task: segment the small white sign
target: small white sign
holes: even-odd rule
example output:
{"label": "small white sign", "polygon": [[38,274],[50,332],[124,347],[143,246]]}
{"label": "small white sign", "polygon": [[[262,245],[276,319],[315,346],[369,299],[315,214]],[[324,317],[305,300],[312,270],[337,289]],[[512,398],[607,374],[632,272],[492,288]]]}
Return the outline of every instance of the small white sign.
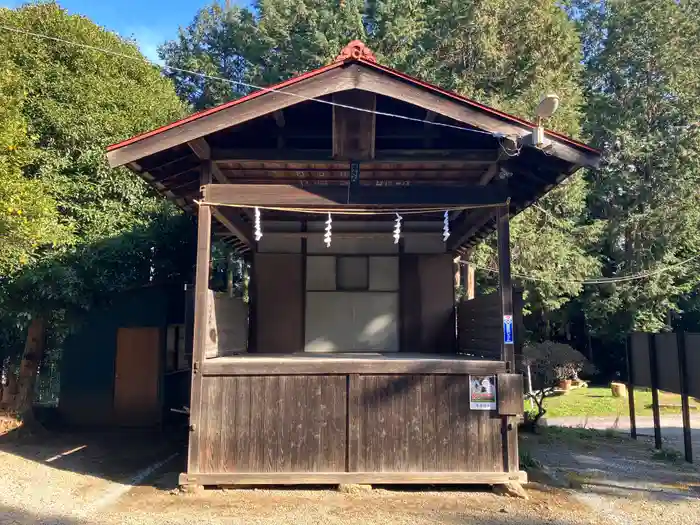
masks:
{"label": "small white sign", "polygon": [[489,375],[487,376],[469,376],[470,386],[470,410],[497,410],[496,389],[496,379],[495,375]]}

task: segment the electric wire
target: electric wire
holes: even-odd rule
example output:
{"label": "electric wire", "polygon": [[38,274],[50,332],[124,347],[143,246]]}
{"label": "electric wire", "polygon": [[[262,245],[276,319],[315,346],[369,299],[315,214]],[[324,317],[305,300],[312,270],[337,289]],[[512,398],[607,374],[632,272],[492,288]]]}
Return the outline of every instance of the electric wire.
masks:
{"label": "electric wire", "polygon": [[408,116],[373,110],[305,96],[270,87],[263,87],[241,81],[226,78],[164,64],[159,64],[141,55],[134,56],[82,43],[10,26],[0,25],[0,29],[11,32],[62,43],[111,55],[116,57],[143,62],[163,70],[175,71],[207,79],[219,81],[260,91],[278,93],[306,101],[310,101],[371,114],[421,123],[492,136],[500,140],[506,135],[498,132],[492,132],[445,123],[432,121]]}
{"label": "electric wire", "polygon": [[[645,279],[651,277],[664,273],[683,266],[699,258],[700,254],[694,256],[672,265],[653,270],[627,276],[605,278],[605,277],[590,279],[579,280],[561,279],[544,279],[525,275],[511,274],[514,277],[519,279],[556,284],[575,284],[588,285],[607,284]],[[467,261],[460,260],[460,264],[473,266],[474,268],[492,273],[499,273],[498,269],[480,266]]]}

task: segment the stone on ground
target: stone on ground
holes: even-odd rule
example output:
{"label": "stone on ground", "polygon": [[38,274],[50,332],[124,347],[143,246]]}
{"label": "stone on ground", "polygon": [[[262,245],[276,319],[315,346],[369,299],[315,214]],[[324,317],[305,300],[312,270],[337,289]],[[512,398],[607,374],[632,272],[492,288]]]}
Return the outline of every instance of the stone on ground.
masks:
{"label": "stone on ground", "polygon": [[518,498],[522,499],[529,500],[529,496],[525,490],[520,483],[516,482],[506,482],[508,483],[494,485],[493,488],[494,493],[504,496]]}
{"label": "stone on ground", "polygon": [[372,485],[362,484],[338,484],[338,491],[342,493],[351,494],[357,494],[365,492],[368,492],[372,490]]}

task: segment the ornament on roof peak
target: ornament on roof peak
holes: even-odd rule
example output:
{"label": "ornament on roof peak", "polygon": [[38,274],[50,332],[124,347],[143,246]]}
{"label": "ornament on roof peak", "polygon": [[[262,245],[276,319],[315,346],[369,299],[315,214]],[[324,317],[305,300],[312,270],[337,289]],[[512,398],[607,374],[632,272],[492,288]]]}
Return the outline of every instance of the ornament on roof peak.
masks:
{"label": "ornament on roof peak", "polygon": [[361,59],[376,63],[376,58],[371,50],[360,40],[353,40],[344,47],[336,58],[335,62],[339,62],[350,59]]}

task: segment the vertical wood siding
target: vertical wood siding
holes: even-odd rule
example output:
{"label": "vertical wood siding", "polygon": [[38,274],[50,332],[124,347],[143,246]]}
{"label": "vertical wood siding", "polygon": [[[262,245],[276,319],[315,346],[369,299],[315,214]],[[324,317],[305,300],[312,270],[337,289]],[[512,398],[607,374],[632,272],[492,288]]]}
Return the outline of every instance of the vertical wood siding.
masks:
{"label": "vertical wood siding", "polygon": [[346,375],[304,375],[204,376],[201,427],[194,430],[199,434],[197,454],[200,473],[365,472],[504,472],[503,419],[496,411],[471,411],[469,407],[469,384],[467,375],[429,375],[425,374],[381,375],[350,374]]}

